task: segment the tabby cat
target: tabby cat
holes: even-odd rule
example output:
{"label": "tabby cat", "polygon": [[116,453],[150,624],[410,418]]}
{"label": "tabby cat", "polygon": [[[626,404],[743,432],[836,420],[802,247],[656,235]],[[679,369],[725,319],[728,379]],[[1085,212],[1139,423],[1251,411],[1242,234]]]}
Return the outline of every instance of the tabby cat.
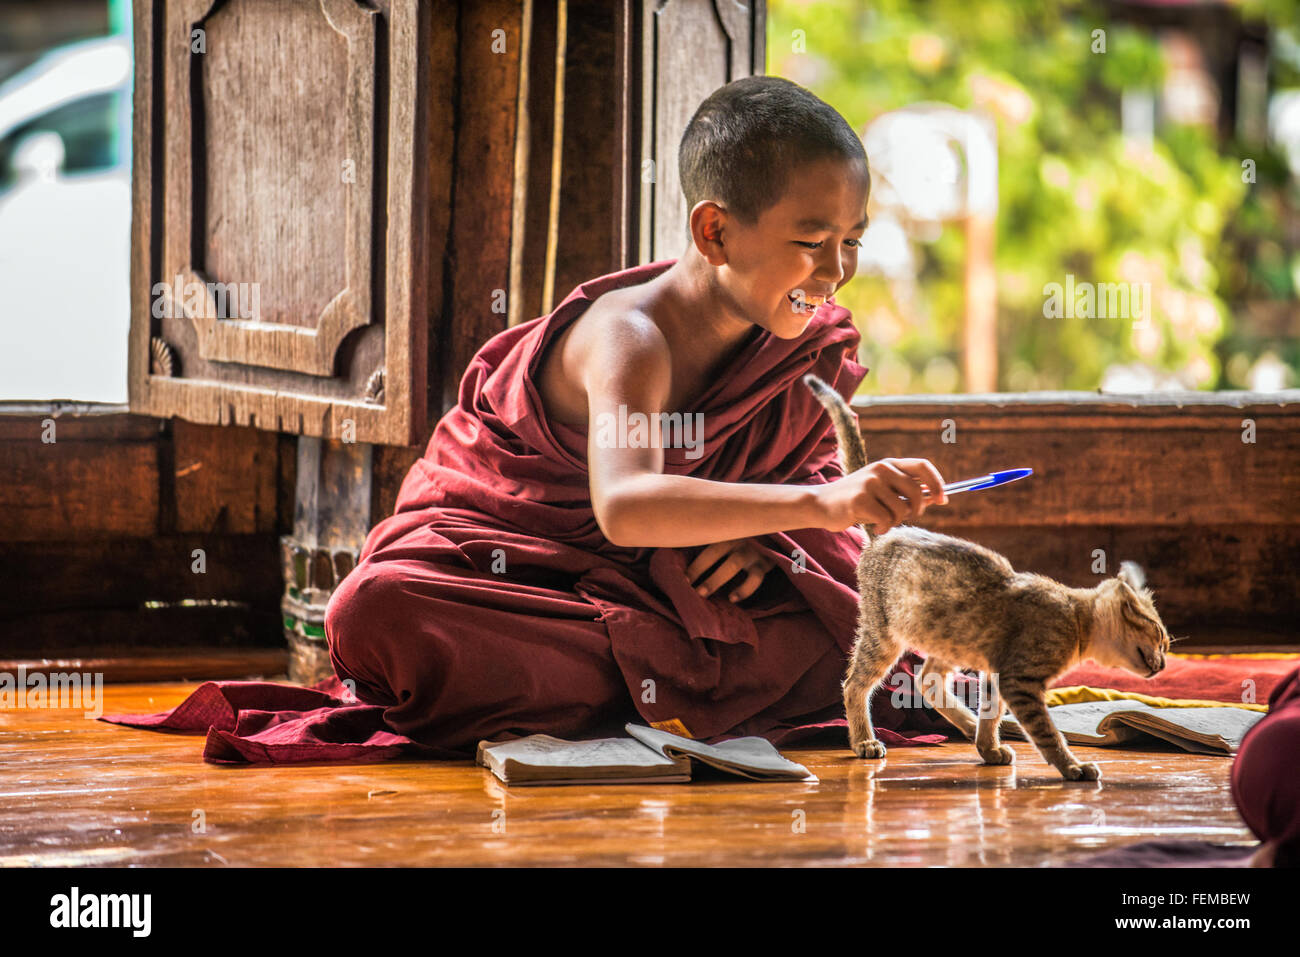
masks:
{"label": "tabby cat", "polygon": [[[883,758],[887,749],[875,737],[868,700],[902,654],[911,647],[928,655],[918,678],[923,690],[937,681],[942,689],[936,709],[974,743],[985,764],[1013,764],[1015,752],[999,742],[999,726],[1006,704],[1044,758],[1068,780],[1095,780],[1101,776],[1096,763],[1079,763],[1054,725],[1044,701],[1047,684],[1084,658],[1150,678],[1164,668],[1171,639],[1156,610],[1141,570],[1134,562],[1123,562],[1117,575],[1090,589],[1070,588],[1042,575],[1015,571],[1005,557],[976,543],[910,526],[897,526],[880,536],[864,525],[870,540],[858,562],[859,621],[854,650],[843,688],[851,748],[861,758]],[[847,475],[867,464],[866,451],[852,412],[838,393],[814,375],[803,378],[832,417]],[[978,719],[951,691],[948,674],[956,667],[977,669],[997,679],[982,683],[992,693],[981,704]]]}

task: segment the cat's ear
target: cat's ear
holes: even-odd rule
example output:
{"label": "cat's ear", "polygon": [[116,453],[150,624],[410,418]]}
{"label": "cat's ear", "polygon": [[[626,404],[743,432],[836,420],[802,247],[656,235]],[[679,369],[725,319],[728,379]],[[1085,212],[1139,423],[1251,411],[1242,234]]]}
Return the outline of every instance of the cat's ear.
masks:
{"label": "cat's ear", "polygon": [[1132,561],[1123,561],[1117,574],[1117,578],[1130,586],[1136,592],[1141,592],[1145,589],[1146,577],[1141,567]]}

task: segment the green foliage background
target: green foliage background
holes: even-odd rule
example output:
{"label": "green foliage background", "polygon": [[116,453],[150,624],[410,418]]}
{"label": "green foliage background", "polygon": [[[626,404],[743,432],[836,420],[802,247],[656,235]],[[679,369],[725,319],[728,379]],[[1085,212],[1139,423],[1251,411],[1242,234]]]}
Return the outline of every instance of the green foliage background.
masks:
{"label": "green foliage background", "polygon": [[[1269,349],[1300,375],[1300,342],[1257,335],[1242,318],[1247,300],[1281,300],[1299,309],[1300,251],[1285,242],[1283,222],[1300,208],[1296,187],[1280,157],[1219,140],[1211,128],[1158,124],[1153,153],[1127,151],[1119,128],[1122,90],[1159,90],[1166,69],[1155,35],[1113,19],[1104,5],[1053,0],[955,0],[852,2],[768,0],[768,72],[798,81],[839,110],[859,134],[881,113],[920,101],[940,101],[965,109],[979,107],[996,118],[999,141],[998,276],[999,390],[1097,389],[1108,365],[1139,361],[1156,369],[1180,373],[1197,389],[1241,388],[1250,362]],[[960,225],[950,224],[935,241],[914,243],[920,266],[920,296],[901,303],[886,280],[861,274],[836,297],[854,314],[864,337],[863,358],[874,370],[865,387],[874,392],[959,392],[964,241]],[[1067,273],[1090,282],[1154,281],[1153,334],[1139,341],[1129,319],[1043,318],[1044,285],[1064,282]],[[1243,3],[1243,15],[1267,22],[1271,33],[1300,25],[1300,5],[1293,0]],[[1295,70],[1275,60],[1269,86],[1300,86]],[[1243,183],[1243,158],[1255,160],[1257,183]],[[1105,53],[1093,52],[1098,29],[1105,31]]]}

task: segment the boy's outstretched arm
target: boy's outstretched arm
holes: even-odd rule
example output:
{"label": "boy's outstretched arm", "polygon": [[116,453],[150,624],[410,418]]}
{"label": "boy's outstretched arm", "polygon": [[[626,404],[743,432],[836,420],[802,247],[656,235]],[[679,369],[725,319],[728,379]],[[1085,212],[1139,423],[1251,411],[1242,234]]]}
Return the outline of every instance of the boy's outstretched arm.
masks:
{"label": "boy's outstretched arm", "polygon": [[811,486],[719,482],[691,477],[663,474],[663,448],[619,448],[620,442],[604,442],[600,424],[610,415],[617,422],[620,404],[629,416],[637,411],[654,418],[664,409],[672,378],[669,347],[658,327],[645,316],[620,316],[586,351],[580,375],[586,390],[589,415],[588,468],[592,503],[597,523],[610,543],[627,547],[689,547],[809,527],[840,531],[857,522],[872,523],[880,534],[893,525],[919,516],[927,505],[941,500],[941,491],[928,498],[923,486],[941,490],[942,479],[929,461],[918,459],[883,459],[831,483]]}

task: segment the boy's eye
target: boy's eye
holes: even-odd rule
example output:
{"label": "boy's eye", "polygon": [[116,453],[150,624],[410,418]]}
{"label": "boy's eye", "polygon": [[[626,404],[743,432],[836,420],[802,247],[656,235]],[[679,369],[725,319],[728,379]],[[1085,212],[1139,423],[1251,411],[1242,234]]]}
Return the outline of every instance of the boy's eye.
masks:
{"label": "boy's eye", "polygon": [[[821,247],[824,241],[820,241],[815,243],[802,241],[795,241],[800,245],[810,249],[816,249]],[[851,245],[851,247],[856,248],[860,245],[860,240],[852,239],[846,239],[845,242]]]}

